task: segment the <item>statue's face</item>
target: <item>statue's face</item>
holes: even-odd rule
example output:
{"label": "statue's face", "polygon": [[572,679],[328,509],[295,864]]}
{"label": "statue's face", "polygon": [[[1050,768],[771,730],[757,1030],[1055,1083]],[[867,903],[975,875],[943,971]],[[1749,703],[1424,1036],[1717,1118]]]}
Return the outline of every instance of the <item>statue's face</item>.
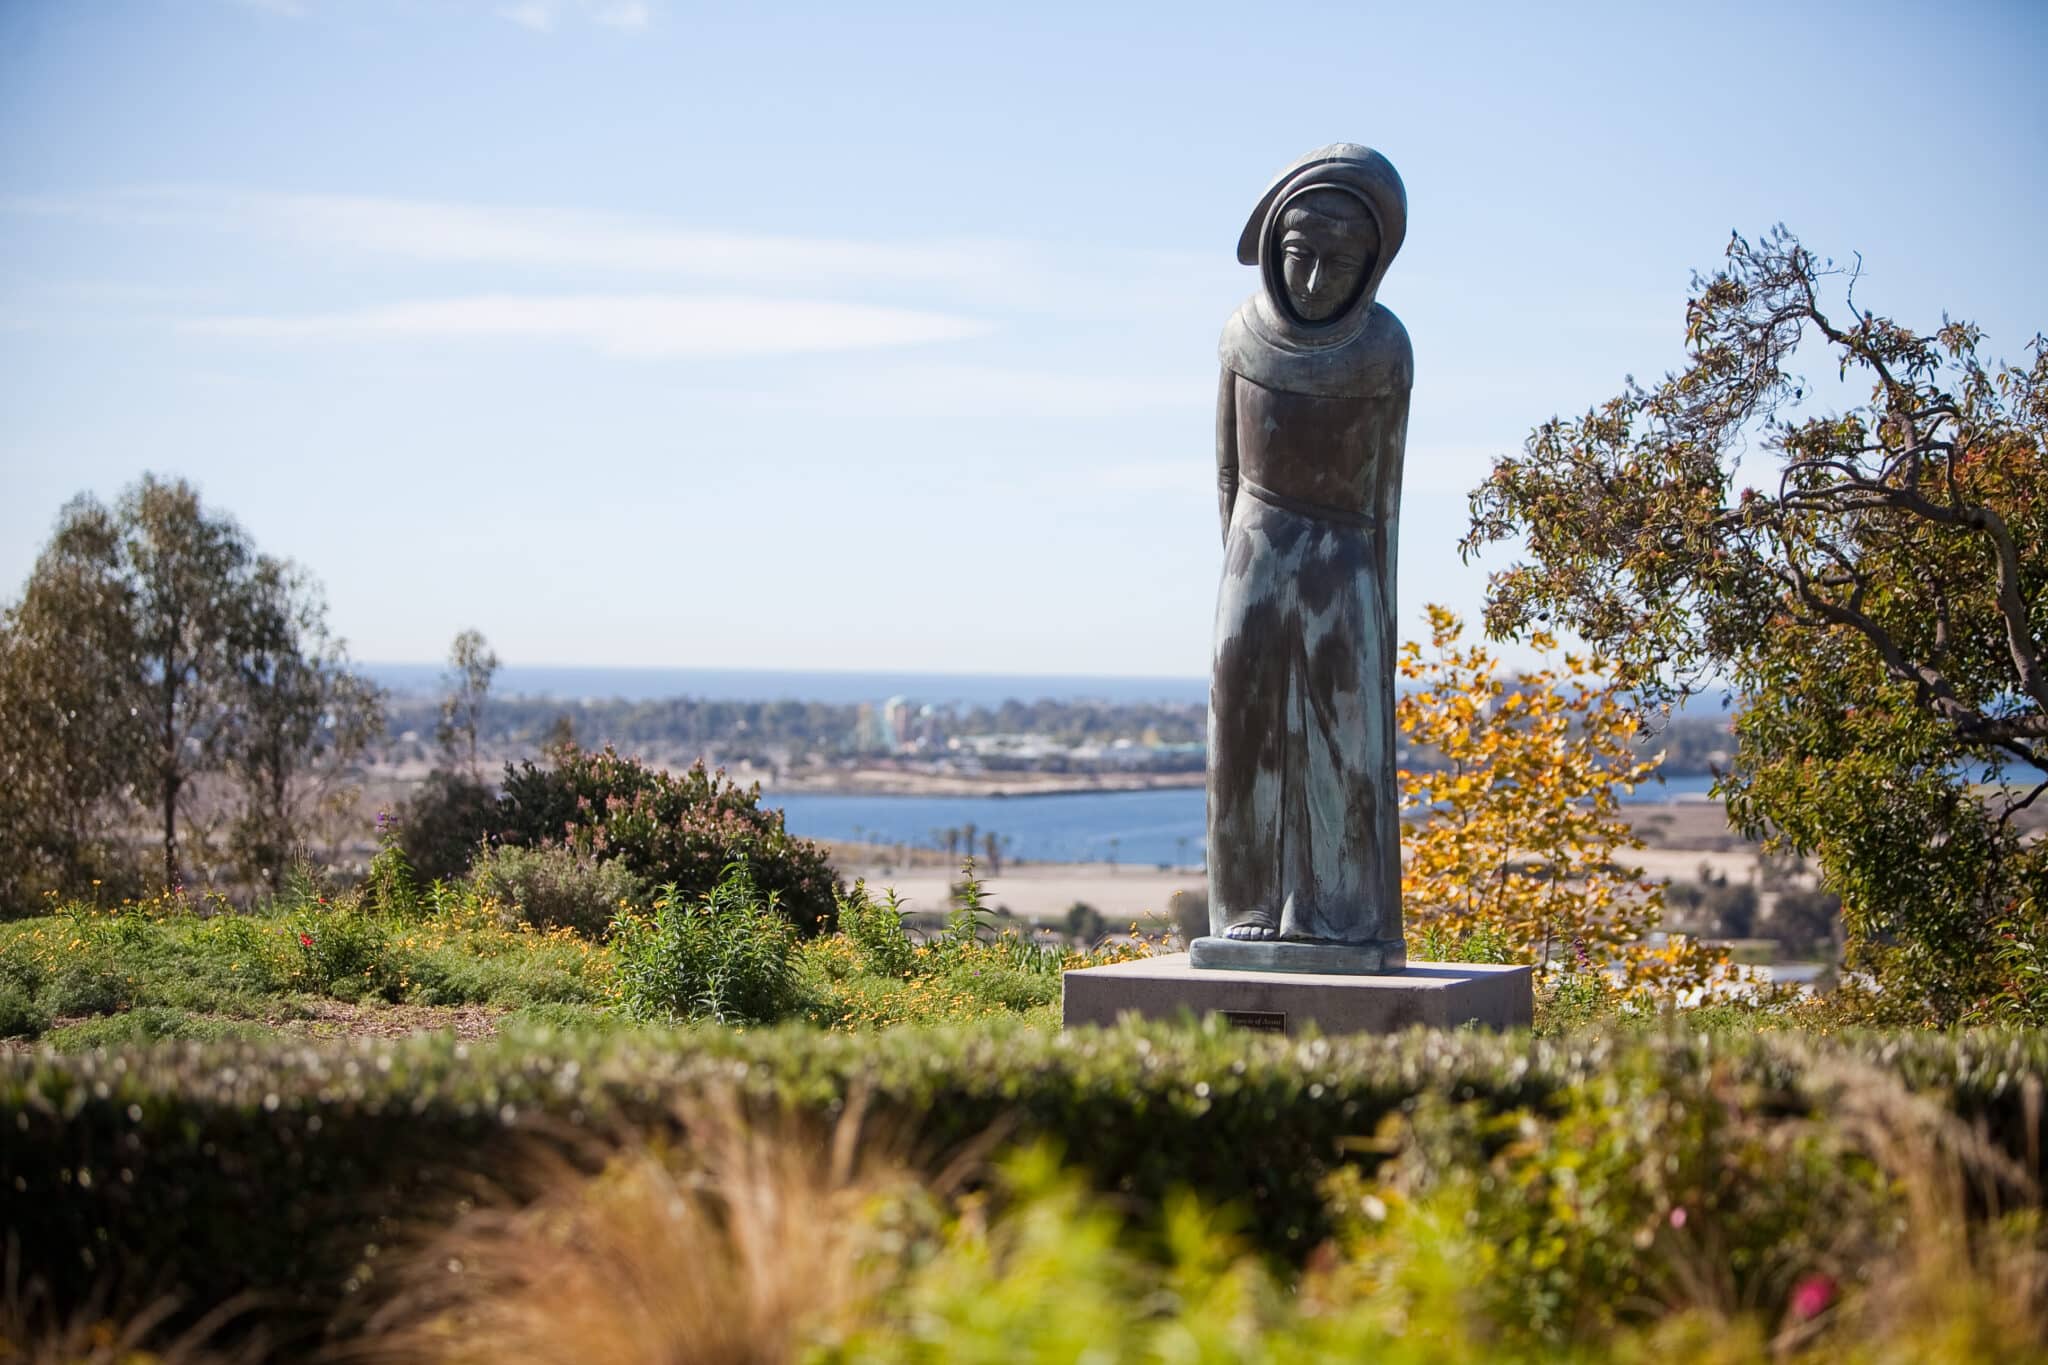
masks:
{"label": "statue's face", "polygon": [[1340,190],[1312,190],[1291,200],[1281,216],[1279,245],[1282,278],[1292,311],[1304,322],[1323,322],[1339,315],[1355,301],[1373,263],[1378,247],[1378,231],[1360,201]]}

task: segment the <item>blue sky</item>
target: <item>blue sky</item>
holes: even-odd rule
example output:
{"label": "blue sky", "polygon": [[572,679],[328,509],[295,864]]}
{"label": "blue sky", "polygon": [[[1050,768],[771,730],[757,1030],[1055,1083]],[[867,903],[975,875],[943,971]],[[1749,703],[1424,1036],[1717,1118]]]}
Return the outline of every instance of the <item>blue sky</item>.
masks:
{"label": "blue sky", "polygon": [[696,6],[662,0],[10,0],[0,7],[0,595],[17,590],[64,499],[87,488],[109,497],[145,470],[180,474],[327,585],[333,624],[364,660],[434,659],[468,625],[518,663],[1162,674],[1203,673],[1219,562],[1211,441],[1216,332],[1253,281],[1232,254],[1242,220],[1273,171],[1304,150],[1342,138],[1385,151],[1409,186],[1411,233],[1380,294],[1410,329],[1417,359],[1401,542],[1401,614],[1416,634],[1425,600],[1477,611],[1487,566],[1458,564],[1465,492],[1536,423],[1677,362],[1688,273],[1716,262],[1730,232],[1785,222],[1820,251],[1864,256],[1859,301],[1918,325],[1973,316],[2013,358],[2048,321],[2048,107],[2041,98],[2048,6],[1465,6]]}

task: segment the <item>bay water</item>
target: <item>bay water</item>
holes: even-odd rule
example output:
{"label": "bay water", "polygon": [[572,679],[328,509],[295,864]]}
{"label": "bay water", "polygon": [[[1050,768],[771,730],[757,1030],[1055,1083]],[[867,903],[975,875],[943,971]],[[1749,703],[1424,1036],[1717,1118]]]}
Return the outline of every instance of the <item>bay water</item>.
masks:
{"label": "bay water", "polygon": [[[977,844],[991,832],[1000,837],[1005,858],[1058,862],[1115,862],[1136,866],[1193,866],[1202,862],[1205,837],[1205,792],[1199,787],[1139,791],[1071,793],[1005,797],[763,792],[762,805],[782,807],[789,831],[805,838],[943,849],[946,830],[975,826]],[[1698,774],[1647,784],[1624,801],[1655,801],[1704,796],[1713,779]]]}

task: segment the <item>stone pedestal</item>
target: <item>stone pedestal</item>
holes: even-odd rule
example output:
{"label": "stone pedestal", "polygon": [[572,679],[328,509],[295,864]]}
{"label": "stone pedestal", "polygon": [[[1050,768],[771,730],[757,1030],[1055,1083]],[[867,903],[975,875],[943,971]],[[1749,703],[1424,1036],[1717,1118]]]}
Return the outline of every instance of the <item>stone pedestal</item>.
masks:
{"label": "stone pedestal", "polygon": [[1533,969],[1527,966],[1411,962],[1404,970],[1377,975],[1194,969],[1186,952],[1064,973],[1063,1023],[1068,1027],[1090,1024],[1109,1025],[1126,1012],[1157,1019],[1219,1015],[1232,1026],[1295,1035],[1311,1020],[1324,1034],[1397,1032],[1416,1025],[1447,1029],[1470,1023],[1496,1030],[1530,1027],[1533,1014]]}
{"label": "stone pedestal", "polygon": [[1320,975],[1381,974],[1401,969],[1388,963],[1405,964],[1405,945],[1399,940],[1359,943],[1306,942],[1282,940],[1239,940],[1218,936],[1202,936],[1190,943],[1189,962],[1197,970],[1235,970]]}

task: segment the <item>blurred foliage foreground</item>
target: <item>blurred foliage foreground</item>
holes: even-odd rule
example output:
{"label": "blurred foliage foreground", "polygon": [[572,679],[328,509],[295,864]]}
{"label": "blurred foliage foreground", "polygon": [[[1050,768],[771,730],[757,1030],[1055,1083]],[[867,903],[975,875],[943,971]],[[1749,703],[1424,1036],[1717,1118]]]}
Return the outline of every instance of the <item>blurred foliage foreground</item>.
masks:
{"label": "blurred foliage foreground", "polygon": [[2048,1248],[2040,1215],[2042,1076],[2048,1044],[2040,1034],[1663,1034],[1553,1041],[1457,1034],[1290,1040],[1170,1027],[1060,1033],[1001,1022],[853,1035],[796,1029],[514,1035],[480,1047],[441,1037],[341,1046],[214,1043],[0,1057],[0,1197],[12,1247],[0,1359],[208,1359],[233,1349],[253,1357],[460,1361],[996,1361],[1639,1360],[2016,1361],[2048,1358]]}

